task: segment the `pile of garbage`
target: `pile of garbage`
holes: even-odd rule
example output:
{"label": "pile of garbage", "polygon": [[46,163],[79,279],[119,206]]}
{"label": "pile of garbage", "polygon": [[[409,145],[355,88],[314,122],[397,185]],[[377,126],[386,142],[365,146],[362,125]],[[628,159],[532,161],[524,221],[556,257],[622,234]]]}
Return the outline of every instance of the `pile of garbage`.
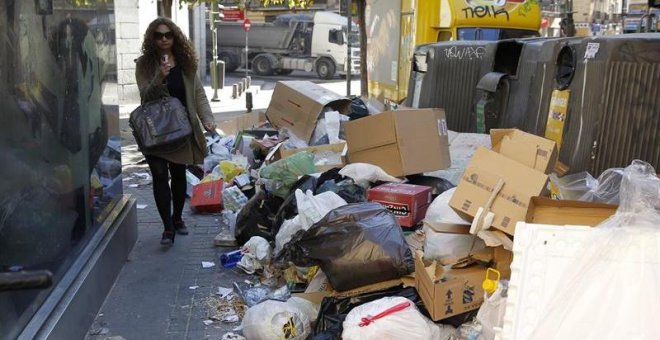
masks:
{"label": "pile of garbage", "polygon": [[610,169],[597,179],[586,173],[559,175],[557,143],[516,129],[490,130],[490,136],[447,132],[443,110],[432,109],[381,111],[358,98],[346,99],[309,82],[279,82],[265,116],[225,123],[226,132],[208,137],[209,154],[202,169],[189,169],[191,205],[196,211],[222,213],[224,230],[215,238],[216,245],[235,248],[221,255],[222,268],[237,268],[256,278],[221,290],[220,301],[213,301],[216,321],[241,324],[234,330],[248,339],[445,339],[449,340],[622,338],[627,334],[642,334],[644,338],[660,338],[660,330],[647,307],[660,300],[652,287],[657,287],[660,232],[652,227],[660,225],[660,181],[649,164],[637,160],[625,169]]}

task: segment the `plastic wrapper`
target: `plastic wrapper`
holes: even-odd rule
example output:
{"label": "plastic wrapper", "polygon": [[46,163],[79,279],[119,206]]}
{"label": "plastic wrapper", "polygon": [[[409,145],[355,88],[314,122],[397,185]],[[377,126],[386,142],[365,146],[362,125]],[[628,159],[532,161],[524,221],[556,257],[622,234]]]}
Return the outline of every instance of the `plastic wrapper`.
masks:
{"label": "plastic wrapper", "polygon": [[376,339],[391,340],[399,339],[420,340],[447,340],[453,332],[446,332],[441,338],[441,329],[427,318],[421,314],[412,301],[402,297],[386,297],[356,307],[347,315],[343,325],[342,340],[349,340]]}
{"label": "plastic wrapper", "polygon": [[336,291],[343,291],[370,284],[398,278],[413,271],[414,265],[411,251],[406,242],[402,231],[394,215],[378,203],[355,203],[334,209],[307,231],[297,233],[278,255],[276,260],[281,263],[290,261],[299,266],[308,266],[319,265]]}
{"label": "plastic wrapper", "polygon": [[237,163],[232,161],[223,160],[219,164],[220,171],[221,175],[225,182],[230,183],[234,180],[235,177],[245,172],[245,168]]}
{"label": "plastic wrapper", "polygon": [[562,199],[567,200],[575,200],[591,202],[603,203],[619,205],[619,192],[624,170],[620,168],[606,169],[596,180],[587,172],[582,172],[565,176],[558,178],[555,174],[551,174],[550,178],[552,182],[558,189]]}
{"label": "plastic wrapper", "polygon": [[273,340],[277,339],[298,340],[305,340],[311,334],[311,322],[305,311],[301,309],[297,303],[293,303],[276,301],[266,301],[247,310],[242,322],[243,332],[246,338],[252,340]]}
{"label": "plastic wrapper", "polygon": [[365,188],[370,188],[370,183],[374,183],[379,181],[386,182],[401,182],[403,181],[386,173],[384,170],[377,166],[365,163],[354,163],[346,165],[343,169],[340,170],[339,174],[353,179],[355,183]]}
{"label": "plastic wrapper", "polygon": [[318,187],[316,193],[318,194],[329,191],[333,192],[343,199],[348,203],[354,203],[365,202],[367,199],[366,194],[366,190],[362,187],[355,184],[352,179],[349,179],[338,182],[338,183],[334,180],[325,181],[322,185]]}
{"label": "plastic wrapper", "polygon": [[261,169],[260,173],[260,177],[265,180],[266,186],[274,195],[282,198],[286,198],[294,184],[298,181],[298,177],[316,172],[314,161],[314,154],[304,151],[290,156],[275,162]]}
{"label": "plastic wrapper", "polygon": [[538,322],[531,334],[531,339],[660,339],[660,325],[657,321],[657,307],[660,303],[660,267],[656,264],[660,263],[660,180],[652,166],[642,161],[633,161],[632,165],[625,168],[620,190],[620,204],[617,213],[589,232],[586,241],[581,243],[578,260],[571,261],[569,265],[562,267],[563,271],[552,278],[558,282],[556,291],[546,292],[549,297],[547,303],[538,305]]}
{"label": "plastic wrapper", "polygon": [[264,285],[254,286],[253,285],[241,282],[234,282],[234,289],[249,308],[267,300],[275,300],[283,302],[290,298],[290,293],[286,286],[278,287],[275,288]]}
{"label": "plastic wrapper", "polygon": [[231,155],[225,155],[227,156],[222,155],[210,154],[209,155],[205,157],[204,161],[203,166],[204,173],[208,173],[212,171],[216,167],[217,167],[220,162],[224,160],[229,160],[231,159]]}
{"label": "plastic wrapper", "polygon": [[269,241],[274,240],[274,236],[272,231],[276,213],[283,200],[269,194],[264,191],[258,191],[239,212],[236,221],[236,226],[235,233],[236,239],[241,245],[248,241],[252,236],[260,236]]}
{"label": "plastic wrapper", "polygon": [[248,203],[248,199],[246,195],[236,186],[231,186],[223,190],[222,197],[224,208],[233,211],[240,211],[243,206]]}

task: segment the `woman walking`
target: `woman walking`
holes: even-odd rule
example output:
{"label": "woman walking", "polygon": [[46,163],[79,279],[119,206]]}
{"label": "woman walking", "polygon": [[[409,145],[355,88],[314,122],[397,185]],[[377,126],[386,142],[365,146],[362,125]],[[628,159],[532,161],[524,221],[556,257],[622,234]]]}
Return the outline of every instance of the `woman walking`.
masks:
{"label": "woman walking", "polygon": [[[186,235],[188,231],[182,217],[182,213],[186,196],[186,183],[185,170],[187,164],[201,164],[207,153],[206,143],[202,126],[208,131],[214,131],[216,127],[210,106],[199,77],[196,75],[198,64],[192,43],[185,37],[178,26],[168,18],[159,18],[150,23],[145,33],[141,51],[142,55],[136,60],[136,77],[142,104],[167,96],[177,97],[186,108],[193,132],[188,141],[172,150],[142,151],[149,166],[153,179],[153,192],[158,211],[163,223],[164,230],[160,244],[173,245],[176,233]],[[167,178],[171,176],[171,188]]]}

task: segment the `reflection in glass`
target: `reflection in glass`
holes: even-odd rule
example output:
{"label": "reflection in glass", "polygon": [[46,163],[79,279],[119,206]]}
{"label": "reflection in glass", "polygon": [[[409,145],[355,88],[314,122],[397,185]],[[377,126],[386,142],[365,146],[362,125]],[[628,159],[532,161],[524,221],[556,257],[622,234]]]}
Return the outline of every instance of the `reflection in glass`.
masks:
{"label": "reflection in glass", "polygon": [[[121,153],[118,126],[118,106],[111,100],[116,97],[116,66],[113,7],[111,0],[81,6],[69,1],[34,1],[0,0],[0,136],[0,236],[0,270],[49,269],[55,274],[55,284],[67,269],[102,221],[97,220],[101,213],[121,191]],[[0,292],[0,339],[14,338],[26,324],[50,291]]]}

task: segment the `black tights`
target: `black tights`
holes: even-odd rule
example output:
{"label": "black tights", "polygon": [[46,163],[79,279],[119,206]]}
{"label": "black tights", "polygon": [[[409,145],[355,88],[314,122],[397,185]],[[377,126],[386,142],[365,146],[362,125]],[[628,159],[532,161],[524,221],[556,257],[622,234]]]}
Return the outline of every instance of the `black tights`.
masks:
{"label": "black tights", "polygon": [[[186,196],[186,189],[187,185],[185,173],[186,166],[182,164],[178,164],[170,162],[162,158],[154,156],[145,156],[152,174],[153,180],[153,192],[157,208],[166,230],[173,230],[173,225],[172,221],[182,221],[182,213]],[[167,181],[171,175],[171,188]],[[168,167],[169,169],[169,177],[168,174]],[[172,211],[172,204],[173,206],[173,214]]]}

